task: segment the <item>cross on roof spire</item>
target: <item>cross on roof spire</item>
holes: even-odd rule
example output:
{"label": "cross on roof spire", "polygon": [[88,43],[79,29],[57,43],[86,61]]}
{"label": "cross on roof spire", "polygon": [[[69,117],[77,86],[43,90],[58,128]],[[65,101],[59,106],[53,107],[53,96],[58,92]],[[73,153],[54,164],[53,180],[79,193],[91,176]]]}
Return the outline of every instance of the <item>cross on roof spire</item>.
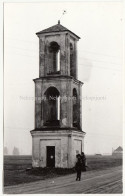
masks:
{"label": "cross on roof spire", "polygon": [[63,12],[59,20],[58,19],[58,24],[60,24],[60,21],[63,15],[67,13],[66,10],[63,10]]}

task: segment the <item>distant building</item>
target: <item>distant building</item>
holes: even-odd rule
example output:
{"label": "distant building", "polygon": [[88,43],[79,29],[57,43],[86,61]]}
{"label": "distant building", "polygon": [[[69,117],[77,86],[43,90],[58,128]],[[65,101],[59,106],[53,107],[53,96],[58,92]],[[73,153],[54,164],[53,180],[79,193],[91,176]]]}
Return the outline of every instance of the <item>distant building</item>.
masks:
{"label": "distant building", "polygon": [[112,152],[112,155],[115,156],[122,156],[123,154],[123,149],[120,145],[117,149]]}

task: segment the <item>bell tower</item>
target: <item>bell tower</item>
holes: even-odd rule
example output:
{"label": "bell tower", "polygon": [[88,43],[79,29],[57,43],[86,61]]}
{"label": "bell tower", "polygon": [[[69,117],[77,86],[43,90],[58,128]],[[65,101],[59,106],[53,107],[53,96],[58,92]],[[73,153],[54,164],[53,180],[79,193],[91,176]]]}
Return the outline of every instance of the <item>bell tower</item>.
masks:
{"label": "bell tower", "polygon": [[84,139],[85,133],[82,129],[82,105],[81,94],[82,82],[78,80],[77,75],[77,41],[81,38],[61,25],[59,20],[58,24],[46,29],[36,33],[39,39],[39,78],[34,79],[35,87],[35,129],[31,131],[32,139],[32,167],[51,167],[70,168],[74,166],[76,158],[76,154],[81,153],[84,149]]}

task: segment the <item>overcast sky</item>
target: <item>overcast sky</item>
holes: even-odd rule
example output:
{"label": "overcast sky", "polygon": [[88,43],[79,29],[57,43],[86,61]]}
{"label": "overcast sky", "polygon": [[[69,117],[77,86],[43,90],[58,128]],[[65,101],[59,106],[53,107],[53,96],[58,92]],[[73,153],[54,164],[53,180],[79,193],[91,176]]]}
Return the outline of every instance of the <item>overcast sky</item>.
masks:
{"label": "overcast sky", "polygon": [[[34,83],[32,79],[39,77],[39,45],[38,38],[35,33],[56,24],[60,18],[64,9],[68,12],[61,18],[61,24],[82,38],[78,42],[78,79],[84,83],[82,88],[83,94],[82,112],[83,116],[83,129],[86,133],[85,140],[85,153],[89,154],[96,153],[112,153],[112,148],[116,149],[120,144],[122,147],[122,96],[122,61],[123,29],[122,25],[123,21],[122,14],[123,5],[119,2],[89,2],[54,3],[5,3],[4,8],[4,86],[4,135],[5,147],[7,145],[10,155],[14,146],[19,148],[21,154],[31,154],[32,140],[30,133],[30,130],[34,129],[34,101],[24,99],[27,97],[34,97]],[[98,97],[102,97],[100,101]]]}

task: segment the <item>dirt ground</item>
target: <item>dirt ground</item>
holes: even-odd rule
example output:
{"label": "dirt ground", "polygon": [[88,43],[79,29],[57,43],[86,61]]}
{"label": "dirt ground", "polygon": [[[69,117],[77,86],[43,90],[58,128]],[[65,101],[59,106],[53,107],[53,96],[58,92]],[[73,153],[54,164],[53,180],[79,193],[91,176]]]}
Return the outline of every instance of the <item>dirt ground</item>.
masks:
{"label": "dirt ground", "polygon": [[[52,169],[52,170],[45,168],[47,169],[36,170],[30,171],[26,171],[27,168],[31,168],[32,167],[31,163],[32,161],[31,156],[5,156],[4,159],[4,186],[10,186],[20,184],[42,180],[50,179],[56,177],[67,175],[74,173],[75,171],[71,169],[71,170],[63,169],[57,168],[59,169]],[[105,156],[99,156],[101,157],[95,156],[87,156],[87,160],[88,166],[86,174],[87,172],[98,170],[102,170],[113,167],[121,166],[122,164],[122,159],[121,157]]]}
{"label": "dirt ground", "polygon": [[83,193],[87,194],[91,193],[92,194],[104,194],[113,193],[111,194],[117,193],[121,194],[122,192],[122,168],[123,167],[119,166],[117,167],[113,167],[105,169],[99,170],[95,170],[82,173],[82,177],[81,181],[77,181],[75,180],[76,176],[76,174],[72,174],[64,176],[56,177],[54,177],[51,179],[42,180],[34,182],[27,183],[11,186],[6,186],[4,189],[4,193],[7,194],[35,194],[71,194],[69,193],[76,194]]}

